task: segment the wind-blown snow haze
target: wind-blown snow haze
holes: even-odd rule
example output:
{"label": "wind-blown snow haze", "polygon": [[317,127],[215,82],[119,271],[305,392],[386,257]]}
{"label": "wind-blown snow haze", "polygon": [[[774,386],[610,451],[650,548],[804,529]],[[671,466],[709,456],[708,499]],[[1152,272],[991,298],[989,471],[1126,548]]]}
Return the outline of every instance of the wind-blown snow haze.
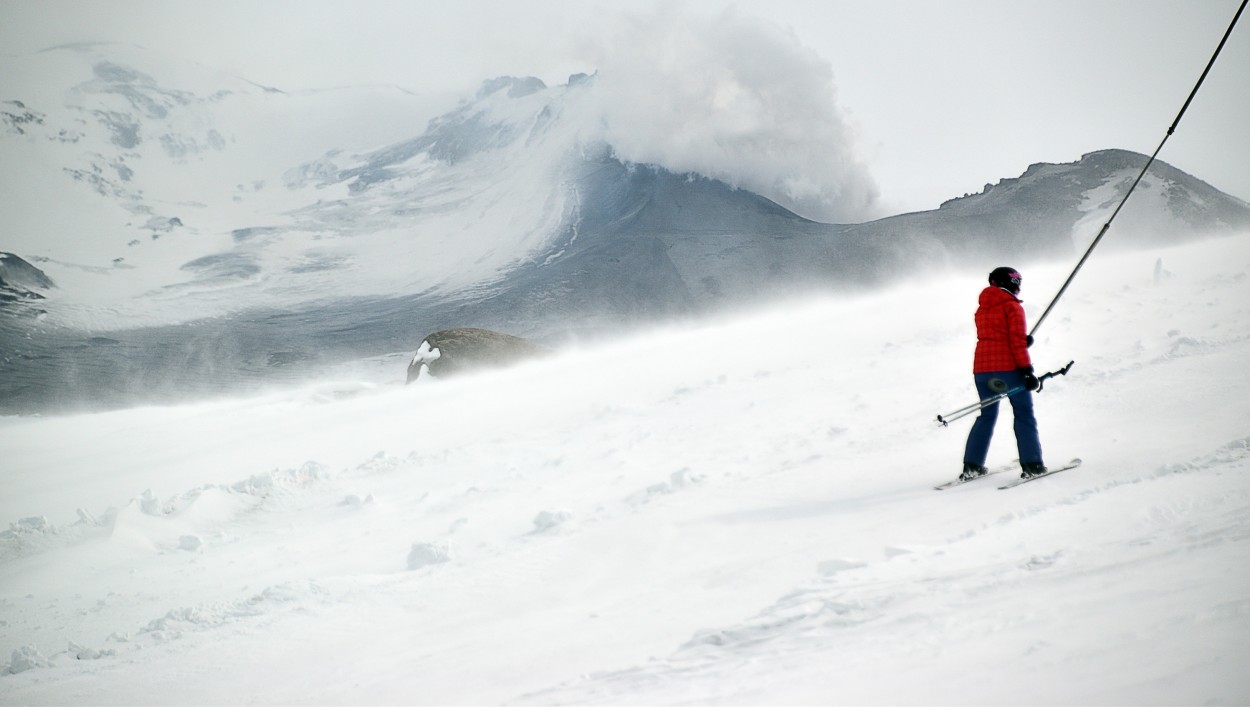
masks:
{"label": "wind-blown snow haze", "polygon": [[[30,285],[0,284],[0,341],[10,353],[0,361],[0,411],[88,409],[250,389],[262,383],[308,379],[346,361],[411,353],[430,332],[449,327],[487,327],[557,346],[818,292],[843,291],[951,265],[981,271],[988,259],[1070,258],[1116,204],[1148,159],[1128,150],[1101,150],[1064,164],[1037,163],[933,210],[857,222],[871,208],[873,188],[836,104],[829,65],[782,30],[725,11],[701,24],[661,14],[639,17],[603,51],[604,69],[551,85],[533,76],[496,76],[430,119],[431,102],[388,85],[290,93],[131,45],[84,42],[2,60],[20,76],[0,99],[0,157],[19,168],[0,171],[0,219],[13,276]],[[1250,224],[1250,206],[1159,160],[1120,219],[1142,244],[1234,232]],[[802,217],[803,206],[842,221],[827,224]]]}
{"label": "wind-blown snow haze", "polygon": [[[1216,128],[1239,111],[1226,64],[1217,65],[1191,115],[1225,151],[1183,164],[1116,140],[1127,123],[1171,117],[1134,101],[1172,91],[1134,76],[1187,56],[1225,2],[1043,3],[761,3],[750,12],[713,0],[620,9],[601,0],[449,3],[232,0],[203,4],[115,0],[60,19],[74,3],[0,1],[0,698],[0,704],[1250,704],[1250,202],[1206,180],[1239,157],[1245,131]],[[1019,268],[1028,322],[1056,303],[1028,350],[1037,373],[1065,370],[1034,395],[1045,464],[1065,470],[1021,484],[1009,405],[1002,406],[985,478],[946,487],[961,472],[970,416],[945,427],[937,416],[978,404],[971,374],[977,301],[992,268]],[[1053,40],[1078,21],[1108,46],[1072,53]],[[901,182],[930,185],[905,200],[924,209],[887,209],[879,183]],[[1114,215],[1116,222],[1060,300],[1052,300],[1089,244]],[[99,36],[65,37],[112,11]],[[1112,33],[1130,12],[1148,32]]]}
{"label": "wind-blown snow haze", "polygon": [[695,14],[676,8],[657,8],[652,15],[630,15],[597,53],[605,136],[621,160],[662,166],[676,173],[695,172],[766,196],[811,219],[840,223],[858,222],[881,215],[875,207],[879,192],[857,143],[855,132],[837,101],[833,71],[828,61],[800,43],[795,35],[774,24],[730,9],[715,15]]}
{"label": "wind-blown snow haze", "polygon": [[[958,475],[967,424],[941,428],[933,417],[970,401],[973,308],[984,277],[933,277],[875,294],[811,300],[695,328],[665,331],[461,380],[375,383],[364,366],[311,386],[263,396],[63,417],[0,418],[5,471],[0,519],[0,697],[4,704],[186,703],[411,704],[1244,704],[1250,696],[1250,601],[1244,559],[1250,551],[1250,234],[1095,259],[1030,350],[1041,370],[1077,363],[1035,398],[1047,463],[1082,457],[1082,467],[1002,492],[995,487],[1018,472],[1009,420],[1001,419],[988,463],[1002,473],[939,493],[931,488]],[[1063,267],[1018,262],[1030,318],[1067,273]]]}

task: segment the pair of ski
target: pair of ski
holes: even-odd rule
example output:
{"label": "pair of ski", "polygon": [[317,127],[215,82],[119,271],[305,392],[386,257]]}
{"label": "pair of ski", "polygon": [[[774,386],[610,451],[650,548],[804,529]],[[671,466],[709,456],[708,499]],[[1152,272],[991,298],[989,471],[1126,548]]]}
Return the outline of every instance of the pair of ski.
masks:
{"label": "pair of ski", "polygon": [[[1046,473],[1025,478],[1016,478],[998,487],[1002,491],[1022,484],[1039,479],[1064,471],[1076,468],[1081,465],[1081,459],[1075,458],[1065,464],[1048,469]],[[935,486],[935,490],[943,490],[974,481],[996,474],[1020,469],[1018,465],[1009,465],[989,470],[986,474],[967,480],[957,479]]]}

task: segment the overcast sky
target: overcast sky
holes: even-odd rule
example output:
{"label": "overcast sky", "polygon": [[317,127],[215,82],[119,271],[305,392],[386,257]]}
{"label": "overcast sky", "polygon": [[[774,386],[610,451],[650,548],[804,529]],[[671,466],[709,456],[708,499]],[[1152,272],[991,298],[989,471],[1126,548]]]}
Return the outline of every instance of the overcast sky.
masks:
{"label": "overcast sky", "polygon": [[[578,0],[73,0],[0,0],[0,53],[21,54],[72,41],[117,40],[232,71],[252,81],[289,90],[356,84],[392,83],[418,93],[470,92],[483,79],[501,75],[536,75],[550,84],[563,83],[570,73],[595,71],[609,46],[621,51],[655,52],[638,30],[679,21],[709,27],[727,9],[750,22],[774,25],[828,66],[836,103],[877,186],[884,212],[933,209],[946,199],[981,190],[985,183],[1019,175],[1031,162],[1072,162],[1085,152],[1114,146],[1150,154],[1162,139],[1235,13],[1239,0],[1049,0],[1045,2],[852,0],[695,0],[679,3]],[[1215,68],[1159,157],[1244,200],[1250,199],[1250,18],[1243,17]],[[709,51],[703,61],[722,60]]]}

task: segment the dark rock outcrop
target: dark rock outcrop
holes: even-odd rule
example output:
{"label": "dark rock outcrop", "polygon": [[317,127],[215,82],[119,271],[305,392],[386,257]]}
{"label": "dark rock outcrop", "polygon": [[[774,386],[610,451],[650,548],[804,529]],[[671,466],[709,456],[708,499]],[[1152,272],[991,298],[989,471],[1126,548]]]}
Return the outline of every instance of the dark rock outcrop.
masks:
{"label": "dark rock outcrop", "polygon": [[0,252],[0,303],[27,300],[45,299],[34,290],[55,288],[55,284],[43,271],[13,253]]}
{"label": "dark rock outcrop", "polygon": [[548,354],[548,350],[522,338],[486,329],[466,327],[437,331],[426,337],[407,369],[407,382],[411,383],[422,375],[423,367],[431,376],[444,377],[470,371],[505,367]]}

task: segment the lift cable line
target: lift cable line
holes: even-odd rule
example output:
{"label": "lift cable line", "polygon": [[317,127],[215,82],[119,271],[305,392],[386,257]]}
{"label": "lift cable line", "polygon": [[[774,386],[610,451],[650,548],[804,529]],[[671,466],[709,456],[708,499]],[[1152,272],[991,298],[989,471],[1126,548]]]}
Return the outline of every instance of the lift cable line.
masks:
{"label": "lift cable line", "polygon": [[1101,229],[1063,285],[1034,325],[1028,335],[1033,336],[1050,313],[1109,229],[1113,221],[1155,160],[1168,138],[1172,135],[1211,69],[1238,21],[1249,0],[1242,0],[1231,22],[1198,80],[1164,137],[1157,147],[1108,220]]}
{"label": "lift cable line", "polygon": [[[1028,334],[1030,341],[1040,327],[1109,229],[1113,221],[1155,160],[1167,140],[1175,131],[1179,123],[1211,69],[1250,0],[1243,0],[1211,58],[1162,140],[1124,196],[1065,282]],[[1006,398],[1023,392],[1027,389],[1025,385],[1008,389],[1005,385],[997,394],[945,415],[939,415],[936,420],[945,427],[951,422],[996,404]],[[1067,374],[1073,365],[1070,361],[1066,366],[1059,370],[1044,374],[1039,379],[1038,392],[1041,392],[1041,385],[1044,380]]]}

